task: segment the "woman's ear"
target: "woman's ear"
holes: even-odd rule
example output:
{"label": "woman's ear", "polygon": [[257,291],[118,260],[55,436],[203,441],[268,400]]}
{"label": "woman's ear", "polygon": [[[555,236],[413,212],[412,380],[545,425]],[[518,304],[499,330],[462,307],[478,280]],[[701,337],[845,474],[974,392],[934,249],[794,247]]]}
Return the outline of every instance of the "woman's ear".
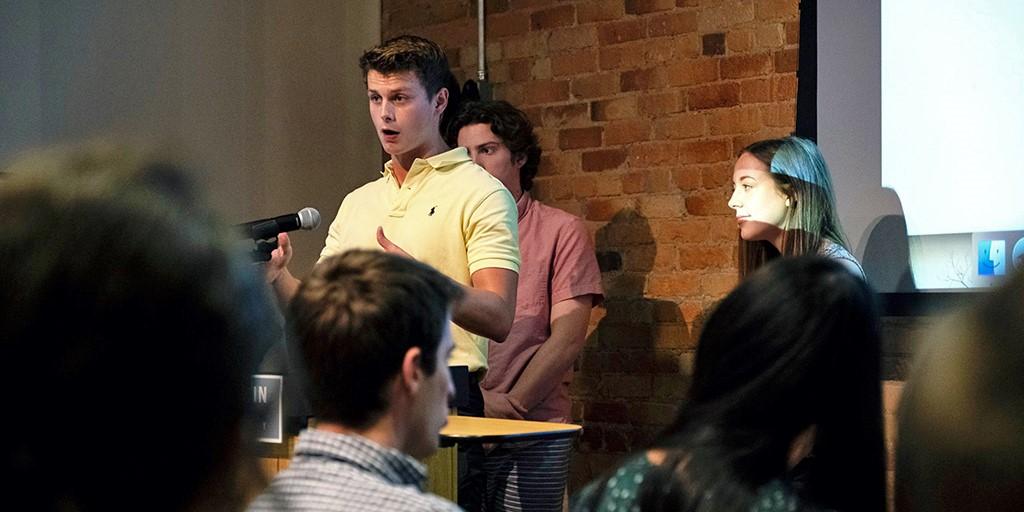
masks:
{"label": "woman's ear", "polygon": [[787,187],[783,192],[786,198],[785,203],[786,208],[796,208],[799,203],[799,199],[797,195],[797,191],[792,187]]}

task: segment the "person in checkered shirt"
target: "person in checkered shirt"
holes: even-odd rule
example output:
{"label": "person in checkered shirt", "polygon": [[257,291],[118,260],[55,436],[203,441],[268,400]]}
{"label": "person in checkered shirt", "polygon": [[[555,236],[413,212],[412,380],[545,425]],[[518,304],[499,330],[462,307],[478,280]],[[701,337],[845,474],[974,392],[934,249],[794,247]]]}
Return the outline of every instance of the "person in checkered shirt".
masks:
{"label": "person in checkered shirt", "polygon": [[268,489],[249,506],[250,511],[304,511],[335,510],[358,511],[433,511],[460,510],[455,504],[425,492],[426,468],[418,461],[436,451],[440,429],[447,423],[448,405],[454,397],[454,387],[446,363],[453,347],[450,323],[451,305],[463,292],[435,269],[411,259],[379,251],[353,250],[323,261],[300,287],[288,310],[288,321],[307,374],[316,427],[301,432],[290,466],[274,478]]}

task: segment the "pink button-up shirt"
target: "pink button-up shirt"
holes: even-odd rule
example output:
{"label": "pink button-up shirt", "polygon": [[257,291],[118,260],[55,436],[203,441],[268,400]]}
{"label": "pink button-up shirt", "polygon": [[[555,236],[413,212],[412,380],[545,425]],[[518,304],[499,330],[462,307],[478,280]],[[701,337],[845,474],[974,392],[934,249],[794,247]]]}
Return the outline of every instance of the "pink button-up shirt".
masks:
{"label": "pink button-up shirt", "polygon": [[[586,227],[580,219],[568,213],[533,200],[527,192],[517,202],[519,214],[519,236],[521,260],[515,318],[509,334],[503,343],[490,342],[488,352],[489,370],[480,386],[486,391],[496,393],[508,393],[536,352],[550,335],[551,307],[558,302],[586,295],[593,295],[595,306],[603,299],[600,274],[593,245]],[[571,368],[556,382],[552,382],[550,394],[525,414],[524,419],[543,421],[570,421],[571,403],[568,391],[572,376]]]}

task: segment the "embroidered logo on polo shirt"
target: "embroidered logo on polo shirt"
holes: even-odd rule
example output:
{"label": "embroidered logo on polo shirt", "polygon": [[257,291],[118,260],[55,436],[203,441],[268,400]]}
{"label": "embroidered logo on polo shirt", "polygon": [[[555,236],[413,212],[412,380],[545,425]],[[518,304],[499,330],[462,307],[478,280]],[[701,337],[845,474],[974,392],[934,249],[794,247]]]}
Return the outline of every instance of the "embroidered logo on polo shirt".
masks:
{"label": "embroidered logo on polo shirt", "polygon": [[428,214],[428,216],[432,216],[435,212],[436,208],[436,206],[432,206]]}

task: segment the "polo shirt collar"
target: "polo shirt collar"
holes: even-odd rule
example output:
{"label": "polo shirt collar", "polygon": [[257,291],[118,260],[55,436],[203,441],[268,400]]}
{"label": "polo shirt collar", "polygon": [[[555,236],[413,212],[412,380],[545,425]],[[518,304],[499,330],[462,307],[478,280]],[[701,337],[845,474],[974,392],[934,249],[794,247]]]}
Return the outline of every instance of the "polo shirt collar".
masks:
{"label": "polo shirt collar", "polygon": [[[463,163],[471,160],[467,149],[463,147],[457,147],[442,153],[428,157],[424,159],[419,158],[415,159],[409,171],[407,179],[411,178],[426,171],[433,170],[444,171]],[[389,180],[393,179],[393,160],[388,160],[384,165],[381,174]]]}

